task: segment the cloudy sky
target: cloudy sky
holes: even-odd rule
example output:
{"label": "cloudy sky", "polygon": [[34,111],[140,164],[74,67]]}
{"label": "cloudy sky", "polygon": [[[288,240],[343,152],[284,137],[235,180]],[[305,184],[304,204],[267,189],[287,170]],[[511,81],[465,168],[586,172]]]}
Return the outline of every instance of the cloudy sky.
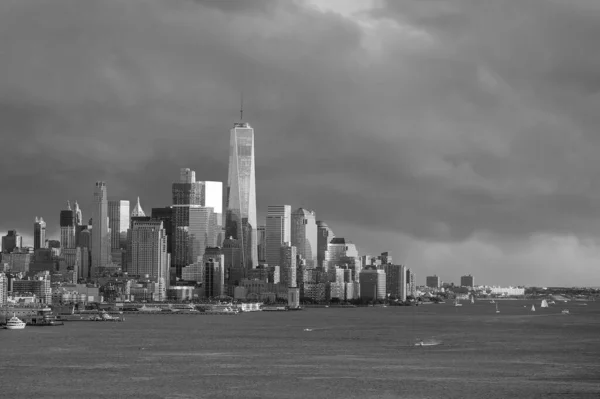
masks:
{"label": "cloudy sky", "polygon": [[35,215],[44,217],[51,233],[56,234],[59,214],[67,199],[77,199],[89,219],[94,181],[106,180],[110,197],[133,200],[139,195],[145,209],[170,204],[170,186],[183,166],[195,169],[200,180],[226,180],[229,130],[239,117],[239,92],[244,91],[244,117],[255,129],[258,214],[263,219],[267,205],[282,203],[311,208],[340,235],[356,243],[363,254],[391,250],[395,260],[415,269],[420,285],[428,274],[436,273],[445,281],[458,282],[460,275],[471,273],[481,284],[600,285],[600,51],[600,3],[596,0],[400,0],[378,1],[326,0],[284,1],[266,0],[80,1],[3,0],[0,4],[0,132],[3,144],[0,159],[0,231],[16,228],[29,240]]}

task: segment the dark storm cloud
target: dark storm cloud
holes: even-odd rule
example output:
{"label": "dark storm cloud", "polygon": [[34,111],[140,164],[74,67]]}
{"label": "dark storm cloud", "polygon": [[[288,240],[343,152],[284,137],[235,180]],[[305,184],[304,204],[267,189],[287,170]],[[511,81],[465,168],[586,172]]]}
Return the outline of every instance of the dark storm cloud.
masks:
{"label": "dark storm cloud", "polygon": [[[271,204],[284,203],[312,208],[336,230],[364,248],[382,250],[401,238],[415,240],[414,248],[428,248],[424,243],[458,245],[487,231],[499,242],[514,242],[534,234],[597,236],[598,162],[600,59],[595,44],[600,28],[596,1],[394,1],[355,15],[320,10],[302,2],[259,1],[0,2],[0,133],[4,142],[0,176],[3,189],[0,228],[30,229],[33,216],[43,216],[54,231],[65,198],[78,199],[88,218],[94,180],[107,180],[110,196],[133,199],[139,194],[145,209],[170,203],[170,185],[181,166],[196,169],[198,179],[226,181],[229,129],[239,115],[239,94],[244,91],[244,117],[255,129],[259,215]],[[21,212],[11,212],[9,204],[20,203]],[[444,262],[416,255],[415,261]],[[489,251],[489,245],[477,244],[478,251]]]}

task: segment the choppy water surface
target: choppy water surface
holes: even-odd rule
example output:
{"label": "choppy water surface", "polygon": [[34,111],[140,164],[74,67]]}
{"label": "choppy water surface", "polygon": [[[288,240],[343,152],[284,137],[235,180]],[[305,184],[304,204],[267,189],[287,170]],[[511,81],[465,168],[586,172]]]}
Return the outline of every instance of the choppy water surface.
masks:
{"label": "choppy water surface", "polygon": [[[532,301],[499,301],[501,313],[496,315],[494,305],[482,301],[457,308],[449,304],[407,307],[340,309],[311,309],[300,312],[260,312],[235,316],[127,315],[125,323],[72,322],[60,327],[29,327],[21,331],[0,330],[0,398],[55,397],[219,398],[235,397],[244,398],[533,398],[600,398],[600,302],[557,304],[545,309],[530,312]],[[442,341],[441,346],[421,347],[412,346],[416,338]],[[571,315],[560,314],[562,308],[569,308]]]}

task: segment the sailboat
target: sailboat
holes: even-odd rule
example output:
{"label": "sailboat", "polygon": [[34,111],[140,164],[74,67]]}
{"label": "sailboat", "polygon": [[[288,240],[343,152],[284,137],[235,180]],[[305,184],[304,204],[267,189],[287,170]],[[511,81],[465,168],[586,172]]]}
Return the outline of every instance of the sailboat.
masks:
{"label": "sailboat", "polygon": [[543,300],[542,300],[541,304],[541,308],[547,308],[549,307],[548,304],[547,300],[545,299]]}
{"label": "sailboat", "polygon": [[474,298],[474,296],[471,296],[471,304],[474,304],[475,303]]}
{"label": "sailboat", "polygon": [[498,310],[498,305],[496,302],[496,313],[500,313],[499,308]]}
{"label": "sailboat", "polygon": [[536,310],[534,304],[533,306],[532,304],[531,311],[535,311]]}
{"label": "sailboat", "polygon": [[455,300],[454,306],[457,307],[461,307],[462,305],[459,301],[459,300],[458,296]]}

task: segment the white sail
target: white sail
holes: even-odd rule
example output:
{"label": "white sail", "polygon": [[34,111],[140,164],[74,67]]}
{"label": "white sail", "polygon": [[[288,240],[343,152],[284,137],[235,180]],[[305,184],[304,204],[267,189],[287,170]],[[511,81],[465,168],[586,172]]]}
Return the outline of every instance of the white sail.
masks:
{"label": "white sail", "polygon": [[471,304],[474,304],[475,303],[474,298],[475,297],[471,296]]}
{"label": "white sail", "polygon": [[545,308],[549,307],[548,304],[547,300],[543,299],[545,300],[542,300],[541,304],[541,308]]}
{"label": "white sail", "polygon": [[531,311],[535,311],[535,306],[533,305],[532,304]]}

